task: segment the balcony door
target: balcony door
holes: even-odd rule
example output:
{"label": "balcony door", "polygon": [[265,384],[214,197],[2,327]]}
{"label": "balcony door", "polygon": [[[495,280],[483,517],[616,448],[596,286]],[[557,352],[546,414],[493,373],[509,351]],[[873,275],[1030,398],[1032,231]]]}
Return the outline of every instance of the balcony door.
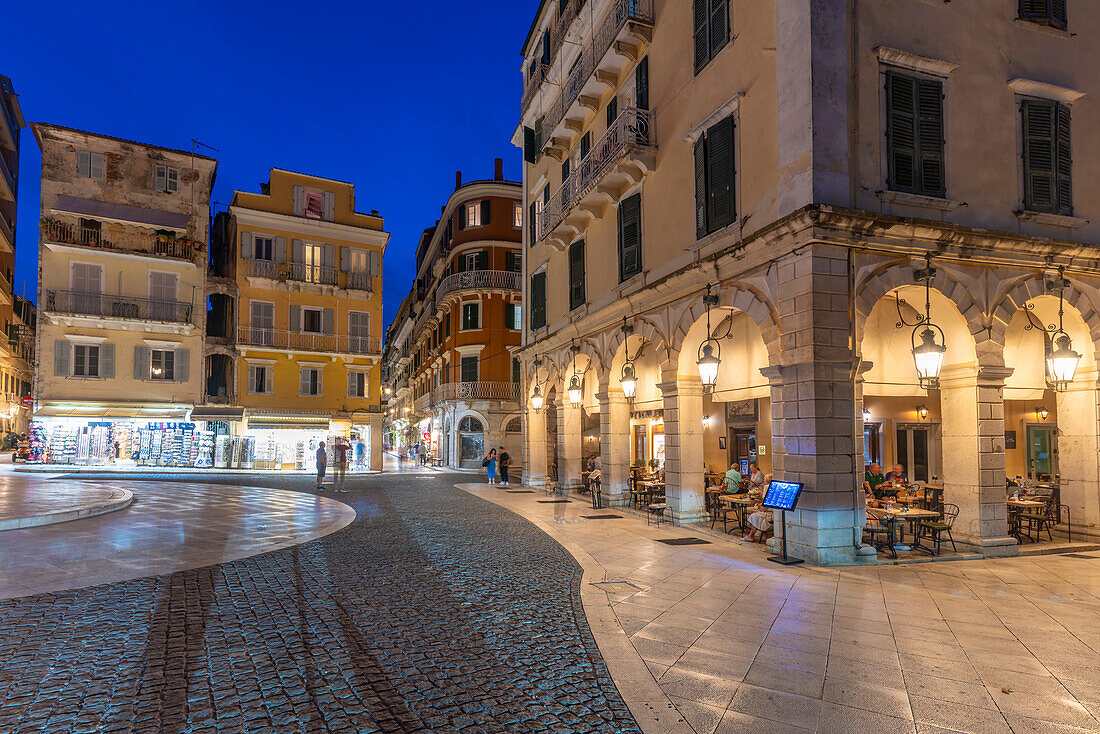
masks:
{"label": "balcony door", "polygon": [[150,318],[162,321],[174,321],[178,292],[178,275],[173,273],[150,271],[149,279]]}
{"label": "balcony door", "polygon": [[364,353],[368,352],[369,338],[370,333],[369,328],[369,314],[365,312],[349,311],[349,351],[356,353]]}
{"label": "balcony door", "polygon": [[322,283],[323,249],[321,245],[313,244],[303,244],[303,260],[304,280],[313,283]]}
{"label": "balcony door", "polygon": [[252,301],[250,307],[250,343],[254,345],[272,345],[274,341],[274,304],[269,302]]}
{"label": "balcony door", "polygon": [[71,264],[71,288],[72,296],[69,311],[76,313],[95,315],[102,315],[102,288],[103,270],[102,265],[76,262]]}

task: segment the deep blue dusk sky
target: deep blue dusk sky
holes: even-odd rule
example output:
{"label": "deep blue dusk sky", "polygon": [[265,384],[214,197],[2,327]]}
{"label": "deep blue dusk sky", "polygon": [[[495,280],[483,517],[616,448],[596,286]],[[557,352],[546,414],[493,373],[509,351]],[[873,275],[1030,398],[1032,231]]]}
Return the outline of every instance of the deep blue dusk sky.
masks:
{"label": "deep blue dusk sky", "polygon": [[[10,76],[28,122],[48,122],[186,150],[192,137],[217,148],[219,165],[214,198],[223,210],[235,189],[256,191],[272,166],[353,182],[359,211],[380,210],[391,236],[384,264],[385,324],[389,324],[414,275],[413,254],[420,232],[434,221],[454,186],[454,171],[462,170],[466,179],[492,177],[493,157],[504,157],[506,178],[519,178],[522,154],[509,142],[517,122],[521,82],[519,50],[539,1],[535,0],[484,0],[475,3],[338,0],[331,2],[73,2],[5,2],[4,22],[9,26],[0,53],[0,74]],[[32,134],[26,128],[21,147],[16,292],[35,297],[40,156]]]}

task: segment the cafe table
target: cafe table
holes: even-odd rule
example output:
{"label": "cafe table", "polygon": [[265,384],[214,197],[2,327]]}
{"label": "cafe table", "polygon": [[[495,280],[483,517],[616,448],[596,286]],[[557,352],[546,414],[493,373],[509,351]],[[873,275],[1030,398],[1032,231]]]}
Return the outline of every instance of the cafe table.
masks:
{"label": "cafe table", "polygon": [[736,495],[728,494],[723,494],[718,496],[718,501],[723,504],[736,510],[738,518],[738,527],[743,533],[747,527],[746,520],[746,516],[747,508],[756,504],[757,500],[745,494]]}
{"label": "cafe table", "polygon": [[[896,553],[896,546],[904,543],[903,522],[918,522],[922,520],[939,519],[940,515],[937,511],[909,507],[905,509],[867,507],[867,513],[872,516],[891,524],[890,542],[891,550]],[[920,544],[920,535],[914,530],[914,544],[910,546],[912,550],[920,550],[935,556],[935,551]],[[901,530],[898,534],[898,543],[894,542],[894,528]]]}
{"label": "cafe table", "polygon": [[[1018,515],[1022,512],[1029,510],[1036,510],[1046,508],[1046,503],[1042,501],[1022,499],[1014,499],[1009,497],[1006,501],[1010,514]],[[1010,533],[1020,541],[1021,531],[1019,518],[1014,522],[1010,522]]]}

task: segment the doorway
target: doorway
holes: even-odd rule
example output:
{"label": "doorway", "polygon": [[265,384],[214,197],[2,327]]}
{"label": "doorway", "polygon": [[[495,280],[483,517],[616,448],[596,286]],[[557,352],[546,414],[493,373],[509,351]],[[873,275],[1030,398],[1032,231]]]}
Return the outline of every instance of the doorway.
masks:
{"label": "doorway", "polygon": [[1028,478],[1036,482],[1049,483],[1058,474],[1056,428],[1048,426],[1027,425],[1027,444]]}
{"label": "doorway", "polygon": [[461,419],[459,426],[460,468],[479,468],[485,454],[483,426],[480,420],[472,416],[467,416]]}
{"label": "doorway", "polygon": [[745,428],[729,427],[728,432],[728,457],[730,467],[736,463],[743,476],[748,476],[749,464],[756,462],[756,439],[755,428]]}
{"label": "doorway", "polygon": [[864,423],[864,453],[865,465],[868,466],[873,463],[877,463],[882,464],[881,443],[881,434],[882,436],[881,424],[877,423]]}
{"label": "doorway", "polygon": [[937,481],[940,473],[939,466],[939,426],[934,424],[899,424],[897,428],[895,461],[902,464],[910,480],[924,482]]}

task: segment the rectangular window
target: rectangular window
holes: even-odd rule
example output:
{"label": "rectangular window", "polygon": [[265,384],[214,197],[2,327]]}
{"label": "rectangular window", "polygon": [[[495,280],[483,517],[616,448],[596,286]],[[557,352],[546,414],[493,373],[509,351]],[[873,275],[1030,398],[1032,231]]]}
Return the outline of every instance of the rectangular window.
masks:
{"label": "rectangular window", "polygon": [[505,267],[508,272],[522,272],[522,253],[513,251],[505,253]]}
{"label": "rectangular window", "polygon": [[511,361],[512,375],[512,380],[515,384],[521,382],[522,374],[521,364],[519,358],[513,357]]}
{"label": "rectangular window", "polygon": [[319,368],[306,367],[301,369],[300,374],[300,396],[318,396],[322,395],[322,374]]}
{"label": "rectangular window", "polygon": [[464,221],[465,227],[477,227],[481,226],[481,208],[480,203],[473,203],[465,205],[465,217]]}
{"label": "rectangular window", "polygon": [[357,273],[366,273],[368,269],[368,252],[363,250],[356,250],[352,249],[347,251],[347,268],[348,272]]}
{"label": "rectangular window", "polygon": [[304,216],[308,218],[317,219],[322,219],[323,215],[323,194],[320,192],[306,191],[304,194]]}
{"label": "rectangular window", "polygon": [[886,75],[887,134],[888,158],[888,188],[892,190],[940,198],[946,196],[945,183],[943,117],[943,82],[916,78],[890,71]]}
{"label": "rectangular window", "polygon": [[480,269],[479,267],[480,257],[482,253],[478,252],[472,252],[465,255],[464,264],[464,271],[475,271]]}
{"label": "rectangular window", "polygon": [[728,0],[693,0],[694,53],[695,69],[696,74],[703,69],[729,41],[729,21]]}
{"label": "rectangular window", "polygon": [[161,164],[155,165],[155,181],[154,186],[155,190],[170,193],[175,193],[179,191],[179,185],[180,173],[178,169]]}
{"label": "rectangular window", "polygon": [[736,218],[735,201],[734,120],[732,116],[720,121],[706,130],[695,143],[694,152],[696,203],[696,219],[697,239],[731,224]]}
{"label": "rectangular window", "polygon": [[480,328],[480,320],[479,318],[480,304],[476,302],[472,303],[466,303],[462,304],[462,319],[461,330],[475,330]]}
{"label": "rectangular window", "polygon": [[[274,304],[270,302],[250,301],[250,343],[254,345],[270,345],[274,343]],[[296,325],[291,323],[291,331]]]}
{"label": "rectangular window", "polygon": [[249,365],[248,370],[248,380],[249,378],[248,391],[251,394],[272,394],[273,390],[273,366],[269,365]]}
{"label": "rectangular window", "polygon": [[1019,15],[1020,19],[1047,25],[1064,30],[1068,28],[1068,0],[1019,0]]}
{"label": "rectangular window", "polygon": [[513,208],[513,226],[516,228],[522,228],[523,222],[523,207],[521,202],[515,202]]}
{"label": "rectangular window", "polygon": [[306,243],[301,247],[303,268],[302,276],[306,282],[321,283],[323,274],[322,270],[324,263],[323,246],[319,244],[310,244]]}
{"label": "rectangular window", "polygon": [[639,193],[621,201],[618,213],[619,282],[622,282],[642,272],[641,198]]}
{"label": "rectangular window", "polygon": [[349,345],[352,352],[361,353],[365,353],[369,351],[369,340],[370,332],[369,315],[367,312],[349,311],[348,315],[349,323]]}
{"label": "rectangular window", "polygon": [[521,308],[520,304],[512,303],[505,303],[505,316],[506,328],[514,330],[518,330],[522,329],[522,325],[521,321],[522,317]]}
{"label": "rectangular window", "polygon": [[475,356],[465,356],[461,358],[460,377],[460,382],[477,382],[479,378],[478,371],[479,359]]}
{"label": "rectangular window", "polygon": [[348,375],[348,398],[365,398],[367,395],[367,376],[366,372],[359,370],[349,370]]}
{"label": "rectangular window", "polygon": [[1072,186],[1071,128],[1070,110],[1066,105],[1047,100],[1024,100],[1021,106],[1023,133],[1023,154],[1025,197],[1024,210],[1069,216],[1073,215]]}
{"label": "rectangular window", "polygon": [[570,311],[584,304],[586,299],[585,278],[585,242],[581,240],[570,245],[569,250],[569,295]]}
{"label": "rectangular window", "polygon": [[[571,169],[571,158],[566,158],[563,162],[561,166],[561,179],[563,183],[568,179]],[[583,161],[583,155],[582,158]]]}
{"label": "rectangular window", "polygon": [[319,308],[302,306],[301,311],[301,331],[305,333],[311,333],[318,334],[323,333],[323,309]]}
{"label": "rectangular window", "polygon": [[84,177],[102,180],[105,178],[105,159],[103,154],[87,151],[77,151],[78,160],[77,163],[79,177]]}
{"label": "rectangular window", "polygon": [[73,344],[73,354],[72,375],[76,377],[100,377],[99,365],[100,349],[100,345],[95,345]]}
{"label": "rectangular window", "polygon": [[606,125],[607,129],[613,128],[614,123],[618,116],[617,103],[617,97],[612,97],[609,101],[606,110]]}
{"label": "rectangular window", "polygon": [[150,379],[157,380],[173,381],[175,379],[174,372],[174,358],[175,354],[174,350],[150,349]]}
{"label": "rectangular window", "polygon": [[253,258],[259,260],[273,261],[275,256],[275,247],[274,238],[260,235],[253,235]]}
{"label": "rectangular window", "polygon": [[546,325],[546,274],[544,270],[531,276],[530,299],[530,329],[533,331],[542,328]]}
{"label": "rectangular window", "polygon": [[580,143],[580,160],[583,161],[589,155],[591,144],[591,132],[586,132],[582,137]]}

